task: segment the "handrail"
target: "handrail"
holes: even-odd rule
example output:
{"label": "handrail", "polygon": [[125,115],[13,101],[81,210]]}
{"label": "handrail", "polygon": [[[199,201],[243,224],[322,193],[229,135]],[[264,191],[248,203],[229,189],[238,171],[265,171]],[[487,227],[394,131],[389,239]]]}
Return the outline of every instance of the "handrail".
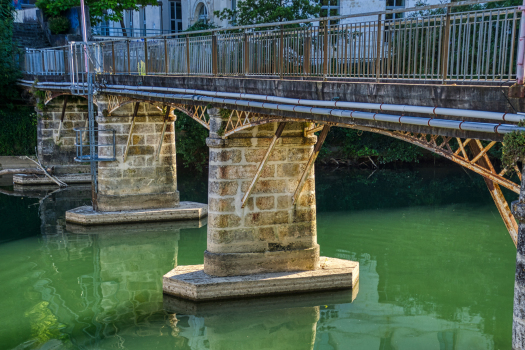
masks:
{"label": "handrail", "polygon": [[[503,82],[513,79],[516,73],[518,29],[522,12],[518,7],[498,8],[450,13],[450,8],[481,3],[483,1],[470,1],[459,3],[434,5],[395,10],[239,27],[214,29],[147,37],[130,37],[123,39],[88,43],[91,65],[95,73],[149,75],[267,76],[274,77],[318,77],[334,79],[346,78],[377,81],[392,80],[406,80],[439,82],[452,81],[494,81]],[[71,43],[69,48],[63,47],[26,51],[25,71],[34,74],[75,74],[77,78],[81,78],[75,67],[82,67],[80,53],[82,43]],[[419,11],[443,8],[445,13],[390,19],[383,18],[383,14]],[[363,18],[362,22],[327,25],[327,18],[332,21],[345,18]],[[284,28],[287,24],[320,22],[318,26]],[[267,28],[263,31],[246,31],[250,28]],[[371,14],[378,14],[376,19],[371,18]]]}

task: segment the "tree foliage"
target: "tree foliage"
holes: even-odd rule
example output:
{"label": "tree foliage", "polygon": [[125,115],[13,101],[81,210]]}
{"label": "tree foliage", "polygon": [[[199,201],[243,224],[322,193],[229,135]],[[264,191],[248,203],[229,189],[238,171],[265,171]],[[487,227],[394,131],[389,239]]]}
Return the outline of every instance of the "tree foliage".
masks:
{"label": "tree foliage", "polygon": [[13,101],[19,98],[17,90],[13,88],[17,79],[21,76],[19,67],[17,61],[19,58],[20,51],[13,42],[13,34],[14,8],[11,0],[0,0],[0,109],[6,108],[10,109],[14,108]]}
{"label": "tree foliage", "polygon": [[297,20],[318,17],[321,9],[321,7],[318,2],[312,2],[308,0],[243,0],[238,3],[236,10],[226,9],[214,12],[221,20],[227,20],[232,25],[248,25],[275,22],[279,22]]}
{"label": "tree foliage", "polygon": [[[157,0],[152,0],[86,0],[86,4],[89,8],[90,20],[93,25],[100,23],[102,21],[107,20],[117,22],[122,21],[123,19],[124,10],[130,10],[137,11],[140,7],[150,5],[157,5]],[[35,5],[43,11],[48,17],[57,17],[62,16],[65,11],[69,9],[80,5],[80,0],[38,0]]]}

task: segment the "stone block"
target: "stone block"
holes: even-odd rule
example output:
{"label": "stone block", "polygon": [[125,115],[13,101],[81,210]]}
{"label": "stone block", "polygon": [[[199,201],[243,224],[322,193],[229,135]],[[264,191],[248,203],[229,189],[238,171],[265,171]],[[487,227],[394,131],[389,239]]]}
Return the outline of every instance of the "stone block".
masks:
{"label": "stone block", "polygon": [[256,208],[260,210],[265,210],[274,209],[275,205],[275,198],[272,196],[260,196],[262,197],[257,197],[255,200]]}
{"label": "stone block", "polygon": [[237,181],[209,181],[208,187],[209,193],[209,194],[223,196],[231,196],[237,194],[238,189],[239,185]]}
{"label": "stone block", "polygon": [[210,164],[218,162],[223,163],[231,162],[232,163],[237,163],[241,162],[242,158],[242,155],[241,150],[218,150],[210,149]]}
{"label": "stone block", "polygon": [[[249,149],[244,151],[245,158],[246,162],[251,163],[260,163],[268,150],[262,149]],[[287,150],[285,149],[274,148],[268,157],[268,161],[285,161],[287,157]]]}
{"label": "stone block", "polygon": [[276,234],[276,230],[275,227],[260,227],[258,230],[259,239],[265,241],[275,241],[280,237]]}
{"label": "stone block", "polygon": [[293,210],[292,218],[292,222],[305,222],[314,221],[316,220],[315,216],[315,209],[299,209],[294,211]]}
{"label": "stone block", "polygon": [[[287,186],[286,180],[261,180],[260,178],[257,182],[253,190],[252,189],[252,194],[282,193],[286,191],[286,184]],[[241,192],[246,193],[251,182],[252,181],[242,181],[242,187]]]}
{"label": "stone block", "polygon": [[231,212],[235,211],[235,199],[233,198],[209,198],[208,204],[209,206],[209,210],[213,212]]}
{"label": "stone block", "polygon": [[268,225],[283,224],[288,224],[289,220],[289,215],[288,211],[272,211],[270,212],[257,212],[249,213],[245,214],[245,218],[244,222],[245,226],[250,227],[255,227]]}
{"label": "stone block", "polygon": [[257,169],[255,165],[217,165],[209,167],[209,179],[220,179],[235,180],[240,179],[253,178]]}
{"label": "stone block", "polygon": [[209,213],[208,223],[210,227],[217,228],[226,228],[237,227],[239,226],[241,222],[241,218],[238,216],[234,214],[223,214]]}
{"label": "stone block", "polygon": [[152,146],[130,146],[129,149],[128,154],[129,156],[138,155],[150,155],[154,154],[154,147]]}
{"label": "stone block", "polygon": [[294,162],[303,161],[307,161],[311,155],[312,151],[310,148],[290,148],[288,152],[288,161]]}
{"label": "stone block", "polygon": [[285,163],[283,164],[277,164],[277,177],[287,177],[289,178],[300,177],[303,173],[307,165],[303,164],[293,163]]}
{"label": "stone block", "polygon": [[240,243],[253,240],[255,236],[254,231],[255,233],[255,228],[239,228],[235,229],[208,229],[208,241],[214,244],[223,244]]}

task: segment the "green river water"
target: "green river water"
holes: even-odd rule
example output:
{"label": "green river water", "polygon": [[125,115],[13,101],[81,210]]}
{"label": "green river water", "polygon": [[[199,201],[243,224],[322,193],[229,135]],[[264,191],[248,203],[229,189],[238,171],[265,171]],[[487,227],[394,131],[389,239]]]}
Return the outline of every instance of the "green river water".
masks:
{"label": "green river water", "polygon": [[[25,190],[16,196],[0,195],[0,349],[372,349],[377,350],[400,349],[511,349],[513,288],[516,250],[481,178],[452,165],[445,167],[418,167],[412,169],[369,171],[318,169],[316,174],[318,239],[322,255],[360,261],[360,281],[358,291],[300,295],[199,304],[190,303],[162,296],[162,276],[176,265],[202,264],[206,241],[206,225],[197,223],[181,225],[174,223],[144,224],[89,230],[64,225],[64,211],[89,202],[89,188],[72,188],[44,197],[45,193]],[[178,180],[182,200],[206,201],[206,176],[181,173]]]}

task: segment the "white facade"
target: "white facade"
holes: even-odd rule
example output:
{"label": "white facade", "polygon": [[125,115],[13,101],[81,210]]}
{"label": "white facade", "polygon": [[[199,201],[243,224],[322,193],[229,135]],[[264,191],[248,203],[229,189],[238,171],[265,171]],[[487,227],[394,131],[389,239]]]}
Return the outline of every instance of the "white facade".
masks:
{"label": "white facade", "polygon": [[[238,0],[160,0],[157,6],[148,6],[136,11],[125,11],[124,20],[127,33],[133,33],[133,36],[140,36],[181,32],[199,21],[205,21],[220,27],[228,27],[228,21],[220,20],[214,15],[214,11],[221,11],[225,9],[234,9]],[[392,9],[415,7],[417,0],[324,0],[324,15],[329,8],[331,15],[345,15],[381,11]],[[98,29],[94,28],[95,34],[106,36],[122,35],[121,23],[109,22],[101,25]],[[375,20],[378,16],[351,18],[340,21],[341,24]],[[427,0],[426,4],[439,4],[444,0]],[[100,28],[110,28],[105,30]]]}

